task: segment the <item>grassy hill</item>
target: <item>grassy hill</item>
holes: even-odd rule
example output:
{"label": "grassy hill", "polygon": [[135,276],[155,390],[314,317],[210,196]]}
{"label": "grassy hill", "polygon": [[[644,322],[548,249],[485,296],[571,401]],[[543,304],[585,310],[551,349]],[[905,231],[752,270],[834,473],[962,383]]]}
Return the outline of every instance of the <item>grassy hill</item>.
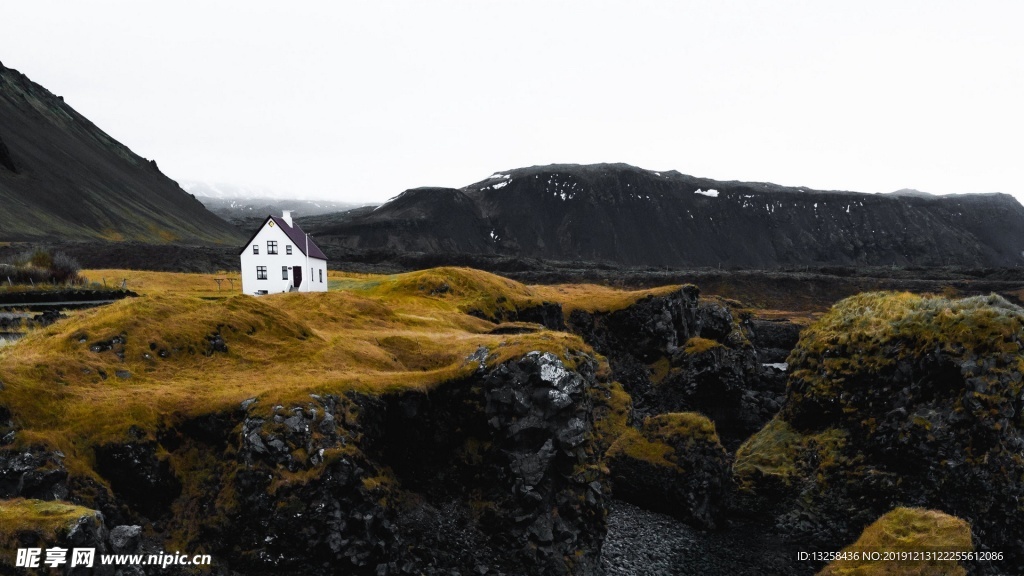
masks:
{"label": "grassy hill", "polygon": [[670,291],[673,287],[630,292],[595,286],[528,286],[477,270],[448,268],[388,276],[330,274],[332,291],[320,295],[292,293],[260,297],[218,295],[212,275],[174,274],[109,270],[83,272],[87,277],[130,278],[129,285],[143,296],[96,309],[74,312],[72,318],[28,335],[17,345],[0,352],[0,371],[5,377],[0,402],[16,416],[21,443],[42,443],[67,453],[69,466],[90,475],[93,446],[121,439],[134,426],[147,430],[204,414],[233,409],[246,398],[257,397],[264,406],[300,401],[310,394],[341,394],[352,390],[375,394],[403,389],[426,388],[473,374],[480,364],[468,359],[484,347],[487,351],[488,367],[533,351],[591,350],[578,336],[517,322],[511,335],[486,318],[548,302],[561,302],[565,315],[576,309],[619,309],[647,295]]}

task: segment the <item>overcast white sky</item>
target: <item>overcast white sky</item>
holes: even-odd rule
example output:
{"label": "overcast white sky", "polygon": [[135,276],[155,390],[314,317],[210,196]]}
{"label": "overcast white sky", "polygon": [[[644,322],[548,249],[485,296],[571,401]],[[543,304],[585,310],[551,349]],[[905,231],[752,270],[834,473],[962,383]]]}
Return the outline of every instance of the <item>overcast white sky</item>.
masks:
{"label": "overcast white sky", "polygon": [[826,189],[889,191],[906,187],[939,193],[1001,191],[1024,197],[1024,1],[1000,1],[600,1],[388,0],[331,2],[91,1],[6,1],[0,60],[42,84],[140,155],[154,159],[171,178],[260,186],[292,195],[350,201],[382,201],[408,188],[428,185],[460,187],[504,169],[540,164],[617,162],[720,179],[764,181]]}

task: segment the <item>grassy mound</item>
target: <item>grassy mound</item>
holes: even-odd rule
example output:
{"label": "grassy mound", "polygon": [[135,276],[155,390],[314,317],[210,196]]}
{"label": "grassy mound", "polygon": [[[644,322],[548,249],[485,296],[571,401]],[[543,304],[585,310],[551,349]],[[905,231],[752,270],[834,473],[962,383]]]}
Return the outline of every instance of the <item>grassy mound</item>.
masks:
{"label": "grassy mound", "polygon": [[14,557],[17,549],[24,546],[23,539],[27,536],[36,542],[35,547],[44,547],[57,544],[83,518],[91,519],[99,524],[96,511],[69,503],[18,498],[10,500],[0,500],[0,562],[10,562]]}
{"label": "grassy mound", "polygon": [[[855,543],[842,550],[848,553],[883,552],[916,552],[923,551],[968,552],[973,550],[970,525],[965,521],[938,511],[900,507],[886,514],[866,528]],[[962,576],[966,574],[965,568],[955,561],[926,560],[912,561],[843,560],[831,562],[818,576],[873,576],[877,575],[910,576]]]}
{"label": "grassy mound", "polygon": [[472,374],[480,364],[468,358],[484,348],[490,366],[538,349],[564,356],[567,350],[590,350],[579,338],[565,333],[542,330],[519,334],[490,334],[496,325],[466,312],[488,306],[522,306],[543,300],[532,295],[531,288],[486,273],[460,269],[441,269],[400,275],[350,278],[340,290],[318,294],[289,293],[258,298],[243,296],[209,300],[155,288],[146,296],[75,314],[68,320],[37,331],[0,353],[0,374],[4,374],[0,402],[14,414],[20,444],[38,443],[64,451],[70,468],[77,461],[90,466],[91,446],[122,439],[132,425],[150,431],[162,422],[233,409],[246,398],[260,397],[262,407],[303,400],[311,393],[330,394],[358,391],[374,394],[398,389],[428,387]]}

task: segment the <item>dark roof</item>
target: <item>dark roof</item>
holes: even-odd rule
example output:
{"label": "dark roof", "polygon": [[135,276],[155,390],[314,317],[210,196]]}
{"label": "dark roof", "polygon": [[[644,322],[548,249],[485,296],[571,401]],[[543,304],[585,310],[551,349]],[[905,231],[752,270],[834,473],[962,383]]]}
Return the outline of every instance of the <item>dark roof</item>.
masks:
{"label": "dark roof", "polygon": [[[269,220],[273,220],[276,226],[280,228],[298,248],[300,252],[309,257],[327,260],[327,256],[322,251],[316,244],[313,239],[306,234],[297,224],[290,226],[282,218],[273,216],[268,216],[261,225],[260,225],[242,248],[240,254],[246,250],[251,244],[255,237],[263,228]],[[309,250],[306,254],[307,237]]]}

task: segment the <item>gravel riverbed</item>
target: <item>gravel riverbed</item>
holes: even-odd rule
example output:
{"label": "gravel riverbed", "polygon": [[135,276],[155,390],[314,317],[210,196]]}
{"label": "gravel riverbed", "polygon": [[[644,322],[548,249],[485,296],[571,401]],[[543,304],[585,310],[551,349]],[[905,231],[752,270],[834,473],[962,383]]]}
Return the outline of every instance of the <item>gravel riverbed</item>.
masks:
{"label": "gravel riverbed", "polygon": [[667,515],[643,509],[615,499],[610,508],[608,533],[602,552],[602,564],[608,576],[714,575],[741,576],[790,575],[796,576],[813,575],[819,566],[796,561],[797,547],[785,544],[768,527],[735,525],[725,530],[710,532],[696,529]]}

